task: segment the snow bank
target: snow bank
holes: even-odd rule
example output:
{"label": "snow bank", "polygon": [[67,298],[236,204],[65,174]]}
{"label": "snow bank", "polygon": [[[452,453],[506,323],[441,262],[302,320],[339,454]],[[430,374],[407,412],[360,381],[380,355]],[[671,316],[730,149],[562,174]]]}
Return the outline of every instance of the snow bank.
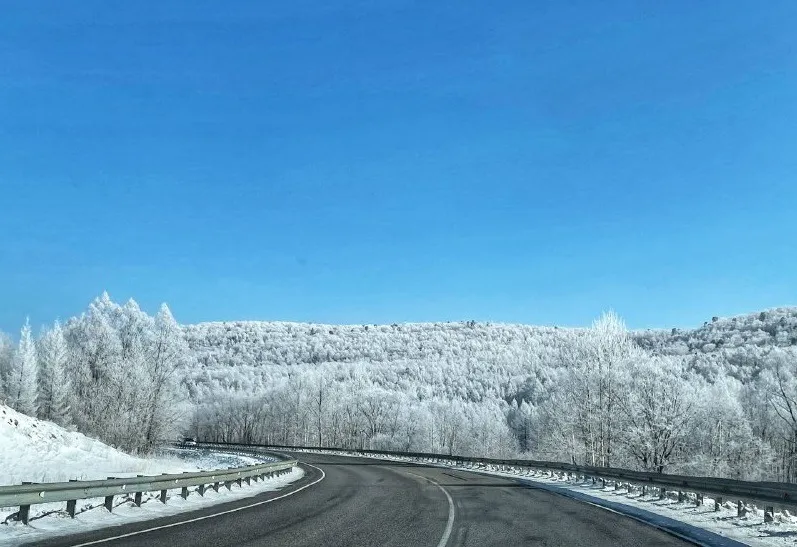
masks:
{"label": "snow bank", "polygon": [[249,465],[271,460],[267,457],[254,457],[210,452],[205,450],[163,450],[151,457],[143,458],[127,454],[77,432],[67,430],[53,423],[41,420],[19,413],[4,405],[0,405],[0,485],[19,484],[23,481],[40,482],[63,482],[71,479],[84,480],[104,479],[111,476],[121,477],[145,474],[178,473]]}
{"label": "snow bank", "polygon": [[[23,481],[42,482],[62,482],[70,479],[87,480],[148,474],[175,473],[244,466],[273,460],[266,456],[259,457],[216,452],[200,449],[163,449],[154,457],[142,458],[129,455],[79,433],[67,430],[55,424],[19,413],[4,405],[0,405],[0,485],[19,484]],[[147,493],[145,500],[146,510],[130,507],[131,501],[120,497],[118,502],[120,511],[109,514],[102,506],[103,499],[78,500],[78,519],[70,519],[65,516],[65,503],[39,504],[31,507],[31,526],[25,526],[11,519],[18,507],[0,508],[0,545],[13,545],[19,542],[118,524],[120,520],[129,521],[141,520],[196,508],[203,504],[222,502],[280,487],[302,476],[299,470],[286,476],[276,478],[257,488],[245,488],[234,492],[208,492],[204,498],[196,496],[189,500],[183,500],[177,495],[171,495],[168,507],[160,503],[146,503],[156,499],[155,494]]]}
{"label": "snow bank", "polygon": [[59,482],[74,479],[82,480],[103,479],[112,476],[124,476],[140,474],[188,471],[196,468],[176,458],[140,458],[124,453],[82,434],[64,429],[53,423],[36,419],[17,412],[4,405],[0,405],[0,485],[18,484],[23,481],[42,482]]}

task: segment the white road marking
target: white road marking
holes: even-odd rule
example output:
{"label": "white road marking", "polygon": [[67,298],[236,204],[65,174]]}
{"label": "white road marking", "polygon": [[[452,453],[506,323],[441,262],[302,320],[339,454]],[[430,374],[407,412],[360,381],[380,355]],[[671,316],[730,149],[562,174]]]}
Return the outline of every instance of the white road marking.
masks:
{"label": "white road marking", "polygon": [[325,474],[323,470],[315,466],[303,462],[303,464],[316,469],[321,472],[321,477],[313,482],[295,490],[277,497],[267,500],[205,516],[193,518],[178,522],[137,531],[74,545],[73,547],[81,547],[103,543],[134,536],[158,530],[165,529],[186,524],[217,517],[269,503],[287,497],[303,490],[320,482],[325,478]]}
{"label": "white road marking", "polygon": [[451,535],[455,518],[455,506],[452,498],[446,489],[441,485],[432,479],[407,471],[410,474],[425,480],[433,484],[443,492],[447,499],[449,506],[449,512],[447,524],[442,537],[439,542],[437,547],[445,547]]}

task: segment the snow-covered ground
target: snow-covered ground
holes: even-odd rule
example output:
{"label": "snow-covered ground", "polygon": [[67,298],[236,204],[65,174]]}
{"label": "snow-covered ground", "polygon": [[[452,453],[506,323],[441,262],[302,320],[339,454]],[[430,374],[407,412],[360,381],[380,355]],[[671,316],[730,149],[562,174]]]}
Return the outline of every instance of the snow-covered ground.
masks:
{"label": "snow-covered ground", "polygon": [[[151,457],[143,458],[126,454],[89,437],[60,427],[50,422],[39,420],[17,412],[0,404],[0,485],[19,484],[23,481],[42,482],[61,482],[71,479],[86,480],[167,473],[176,473],[244,466],[273,460],[272,458],[216,452],[202,449],[162,449]],[[0,508],[0,545],[12,545],[54,534],[67,534],[137,520],[143,520],[196,508],[201,505],[224,502],[279,488],[301,477],[303,471],[295,469],[291,473],[247,487],[207,492],[204,498],[194,494],[184,501],[179,495],[179,491],[171,491],[167,506],[159,502],[155,493],[146,496],[142,508],[133,507],[131,500],[120,496],[116,502],[118,506],[111,515],[104,508],[102,499],[78,500],[76,519],[69,518],[65,511],[65,503],[38,504],[31,507],[30,526],[25,526],[10,518],[18,511],[17,507]]]}
{"label": "snow-covered ground", "polygon": [[114,526],[166,516],[201,508],[211,504],[218,504],[256,495],[265,492],[277,490],[301,478],[305,473],[298,467],[285,475],[268,479],[263,482],[254,483],[250,486],[236,487],[229,491],[225,488],[220,488],[219,492],[209,489],[202,498],[194,492],[186,499],[181,499],[179,490],[170,491],[166,505],[162,504],[154,493],[144,498],[144,502],[140,508],[134,506],[130,499],[119,499],[112,514],[105,510],[102,499],[84,500],[78,503],[78,511],[90,505],[93,509],[80,512],[73,520],[61,511],[31,520],[28,526],[15,522],[0,526],[0,547],[12,546],[55,536],[73,534],[110,526]]}
{"label": "snow-covered ground", "polygon": [[19,484],[23,481],[40,482],[59,482],[75,479],[81,480],[102,479],[112,476],[122,477],[139,474],[155,474],[199,470],[213,463],[185,459],[172,453],[165,453],[146,458],[140,458],[124,453],[82,434],[64,429],[53,423],[36,419],[17,412],[4,405],[0,405],[0,485]]}

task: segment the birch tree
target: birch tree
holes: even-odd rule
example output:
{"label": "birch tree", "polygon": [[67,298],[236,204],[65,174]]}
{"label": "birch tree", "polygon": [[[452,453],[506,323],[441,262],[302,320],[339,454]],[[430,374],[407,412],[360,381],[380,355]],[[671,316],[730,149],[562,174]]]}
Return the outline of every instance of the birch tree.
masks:
{"label": "birch tree", "polygon": [[696,394],[693,383],[687,380],[682,361],[676,358],[656,357],[638,357],[627,369],[627,373],[622,382],[623,397],[616,399],[625,421],[621,438],[631,455],[643,469],[661,473],[670,465],[678,450],[684,448],[688,440],[691,424],[695,418]]}
{"label": "birch tree", "polygon": [[180,418],[175,413],[180,397],[177,390],[177,370],[188,361],[189,349],[183,338],[180,328],[167,305],[163,303],[153,323],[150,335],[148,357],[144,362],[145,374],[149,384],[145,405],[145,434],[144,441],[147,446],[153,446],[158,439],[167,438]]}
{"label": "birch tree", "polygon": [[602,315],[591,327],[561,347],[560,356],[563,369],[556,380],[555,392],[547,406],[546,411],[549,422],[559,429],[556,433],[564,444],[570,445],[570,461],[596,466],[611,466],[617,438],[618,375],[621,369],[643,354],[630,337],[621,319],[613,311]]}

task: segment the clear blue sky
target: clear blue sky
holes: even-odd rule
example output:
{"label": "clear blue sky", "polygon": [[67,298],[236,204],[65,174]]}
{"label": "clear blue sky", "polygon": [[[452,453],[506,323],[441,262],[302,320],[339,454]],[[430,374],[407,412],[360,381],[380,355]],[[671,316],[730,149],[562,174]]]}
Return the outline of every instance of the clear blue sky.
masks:
{"label": "clear blue sky", "polygon": [[133,297],[148,311],[166,300],[180,321],[268,319],[358,323],[468,319],[570,325],[587,324],[604,309],[615,308],[631,326],[696,326],[711,317],[797,302],[797,2],[591,1],[438,2],[293,0],[289,2],[126,1],[34,2],[3,2],[0,24],[0,330],[16,331],[28,314],[35,326],[78,313],[105,289],[118,301]]}

